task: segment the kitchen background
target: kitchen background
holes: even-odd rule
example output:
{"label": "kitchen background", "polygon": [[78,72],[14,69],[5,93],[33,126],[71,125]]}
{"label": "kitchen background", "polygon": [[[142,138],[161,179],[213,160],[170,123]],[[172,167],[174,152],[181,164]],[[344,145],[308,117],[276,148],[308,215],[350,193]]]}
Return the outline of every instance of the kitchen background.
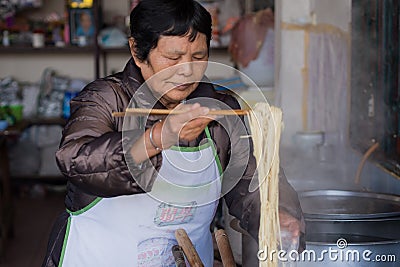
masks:
{"label": "kitchen background", "polygon": [[[298,191],[325,189],[350,190],[399,195],[400,191],[400,144],[398,136],[400,130],[399,119],[399,3],[395,0],[298,0],[260,1],[217,0],[202,2],[214,16],[215,29],[209,60],[235,67],[210,69],[208,73],[211,79],[223,83],[235,93],[250,103],[258,102],[261,92],[271,104],[283,108],[284,128],[281,143],[281,163],[290,182]],[[73,93],[80,90],[85,83],[95,78],[121,70],[130,56],[126,46],[126,18],[134,1],[122,0],[95,2],[92,8],[92,22],[101,21],[99,47],[89,38],[81,40],[62,31],[60,40],[44,40],[44,47],[40,42],[32,48],[28,32],[39,33],[40,23],[46,21],[56,29],[65,30],[65,24],[71,29],[71,23],[65,23],[77,9],[65,7],[70,2],[43,0],[30,2],[39,3],[38,7],[19,10],[12,17],[13,21],[1,18],[2,44],[0,51],[1,102],[13,92],[13,86],[23,89],[26,107],[23,114],[27,117],[37,114],[67,116],[62,103],[56,109],[43,98],[37,103],[31,101],[40,97],[47,86]],[[255,69],[266,73],[254,74],[232,58],[232,54],[228,47],[231,40],[232,26],[246,16],[267,7],[272,7],[274,25],[269,25],[260,57],[265,62],[253,61]],[[32,154],[27,156],[26,150],[11,149],[11,171],[16,173],[30,169],[21,170],[21,153],[30,158],[31,170],[41,175],[57,175],[53,154],[58,144],[62,126],[31,127],[22,135],[24,148],[33,143],[30,147]],[[234,68],[240,68],[255,81],[259,88],[240,77]],[[46,107],[41,112],[38,107],[28,108],[36,103]],[[54,94],[54,99],[62,102],[64,95]],[[25,32],[28,37],[17,39],[16,34]],[[44,194],[43,188],[37,187],[35,194]],[[32,22],[29,29],[22,30],[27,21]],[[62,46],[68,38],[72,45]],[[257,80],[263,75],[266,80]],[[33,162],[40,157],[41,162]]]}

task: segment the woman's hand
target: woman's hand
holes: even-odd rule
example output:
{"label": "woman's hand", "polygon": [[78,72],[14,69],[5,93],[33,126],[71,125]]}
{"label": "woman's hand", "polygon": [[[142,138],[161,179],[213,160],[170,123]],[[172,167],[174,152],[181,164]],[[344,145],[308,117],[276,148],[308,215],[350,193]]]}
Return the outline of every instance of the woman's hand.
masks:
{"label": "woman's hand", "polygon": [[140,163],[153,156],[160,153],[161,149],[167,149],[172,146],[178,144],[180,140],[191,141],[197,138],[202,133],[209,122],[216,119],[216,116],[207,115],[209,112],[209,108],[200,106],[197,102],[196,104],[181,104],[176,107],[175,110],[185,111],[181,114],[170,115],[159,123],[156,123],[152,128],[147,130],[139,140],[134,143],[130,151],[132,158],[136,163]]}
{"label": "woman's hand", "polygon": [[279,213],[280,226],[281,230],[282,242],[283,244],[281,245],[282,249],[286,249],[291,248],[292,250],[295,244],[297,249],[299,243],[300,231],[301,228],[300,221],[292,216],[288,213],[284,211],[280,210]]}
{"label": "woman's hand", "polygon": [[[196,104],[181,104],[177,106],[174,110],[178,111],[184,111],[184,113],[175,115],[169,115],[166,119],[162,121],[161,130],[159,134],[161,139],[153,139],[160,141],[163,149],[169,148],[171,146],[177,144],[180,140],[191,141],[195,139],[203,132],[206,127],[211,121],[216,119],[216,116],[207,115],[209,112],[209,108],[205,107],[201,107],[197,102]],[[158,138],[157,134],[155,134],[155,138]]]}

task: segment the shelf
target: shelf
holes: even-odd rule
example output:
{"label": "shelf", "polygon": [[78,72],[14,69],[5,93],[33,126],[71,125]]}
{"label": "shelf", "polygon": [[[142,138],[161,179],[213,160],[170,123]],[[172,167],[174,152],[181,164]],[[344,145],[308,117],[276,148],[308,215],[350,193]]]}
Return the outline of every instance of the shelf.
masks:
{"label": "shelf", "polygon": [[17,136],[21,134],[25,129],[33,125],[58,125],[63,126],[66,124],[66,120],[64,118],[58,117],[33,117],[35,118],[24,119],[22,120],[2,131],[0,131],[0,137],[3,136]]}
{"label": "shelf", "polygon": [[210,51],[226,51],[228,50],[228,46],[211,46],[210,49]]}
{"label": "shelf", "polygon": [[52,46],[47,46],[40,48],[34,48],[30,46],[14,46],[6,47],[2,46],[4,47],[0,47],[0,54],[20,53],[39,54],[47,53],[50,54],[58,54],[63,53],[67,54],[78,53],[91,53],[95,52],[95,47],[93,46],[87,46],[83,47],[73,46],[58,47]]}
{"label": "shelf", "polygon": [[[63,53],[67,54],[72,53],[70,54],[77,53],[94,53],[96,48],[93,46],[86,46],[82,47],[76,46],[67,46],[63,47],[47,46],[40,48],[34,48],[30,46],[10,46],[8,47],[0,46],[0,54],[18,53],[41,54],[45,53],[54,54],[58,54]],[[123,47],[99,47],[100,53],[124,53],[129,52],[129,46]],[[210,51],[226,51],[228,47],[210,47]]]}
{"label": "shelf", "polygon": [[100,47],[100,52],[107,53],[130,53],[129,47],[127,46],[123,47]]}

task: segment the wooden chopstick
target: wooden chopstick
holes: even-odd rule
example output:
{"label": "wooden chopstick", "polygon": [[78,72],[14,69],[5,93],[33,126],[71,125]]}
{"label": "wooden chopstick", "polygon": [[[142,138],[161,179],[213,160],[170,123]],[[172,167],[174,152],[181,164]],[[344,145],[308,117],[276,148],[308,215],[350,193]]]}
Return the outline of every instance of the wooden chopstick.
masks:
{"label": "wooden chopstick", "polygon": [[[113,112],[112,115],[114,117],[122,117],[126,115],[128,116],[141,115],[173,115],[186,113],[187,111],[176,110],[160,109],[155,109],[133,108],[128,108],[123,112]],[[208,114],[209,115],[222,115],[220,116],[229,115],[246,115],[250,112],[248,110],[234,109],[230,110],[210,110]]]}

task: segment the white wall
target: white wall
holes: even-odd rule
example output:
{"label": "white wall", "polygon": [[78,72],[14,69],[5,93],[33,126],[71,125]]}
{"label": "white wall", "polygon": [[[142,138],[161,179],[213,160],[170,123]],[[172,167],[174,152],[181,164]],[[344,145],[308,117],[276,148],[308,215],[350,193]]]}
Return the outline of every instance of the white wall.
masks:
{"label": "white wall", "polygon": [[330,29],[334,28],[345,33],[349,34],[349,26],[351,19],[351,0],[337,0],[333,1],[327,0],[283,0],[277,2],[276,14],[277,24],[276,33],[279,50],[276,61],[278,75],[276,88],[284,114],[285,129],[283,133],[282,140],[283,144],[291,144],[296,133],[300,131],[306,131],[306,120],[305,116],[306,102],[304,99],[307,88],[307,79],[304,75],[307,67],[306,56],[308,45],[307,34],[314,29],[324,29],[318,25],[324,25]]}
{"label": "white wall", "polygon": [[336,1],[328,0],[311,0],[310,3],[311,12],[313,16],[315,23],[320,24],[327,24],[336,26],[342,30],[346,32],[350,32],[351,12],[351,0],[334,0]]}
{"label": "white wall", "polygon": [[[317,55],[316,51],[308,50],[312,34],[317,35],[326,34],[332,36],[336,34],[337,47],[348,46],[348,51],[351,51],[351,0],[282,0],[276,2],[276,37],[277,45],[276,64],[278,76],[276,87],[284,114],[284,129],[282,139],[281,163],[289,180],[298,191],[307,190],[324,189],[363,190],[394,194],[398,194],[400,185],[399,180],[394,176],[384,171],[373,162],[368,162],[364,167],[360,186],[354,183],[357,168],[361,161],[361,154],[351,149],[350,144],[339,142],[333,145],[329,144],[315,147],[307,146],[307,139],[302,139],[303,143],[295,143],[296,132],[308,132],[307,112],[309,102],[304,100],[312,81],[308,81],[308,64],[307,60]],[[338,61],[339,55],[330,58],[328,64],[334,69],[336,63],[349,66],[351,64],[350,53],[348,53],[348,64]],[[349,117],[348,105],[344,104],[347,108],[340,109],[340,117]],[[350,86],[349,82],[345,90],[349,99]],[[347,80],[351,78],[350,68],[347,68]],[[327,99],[330,104],[335,102],[331,99]],[[321,58],[319,62],[323,64],[325,59]],[[321,156],[331,158],[323,160]]]}

